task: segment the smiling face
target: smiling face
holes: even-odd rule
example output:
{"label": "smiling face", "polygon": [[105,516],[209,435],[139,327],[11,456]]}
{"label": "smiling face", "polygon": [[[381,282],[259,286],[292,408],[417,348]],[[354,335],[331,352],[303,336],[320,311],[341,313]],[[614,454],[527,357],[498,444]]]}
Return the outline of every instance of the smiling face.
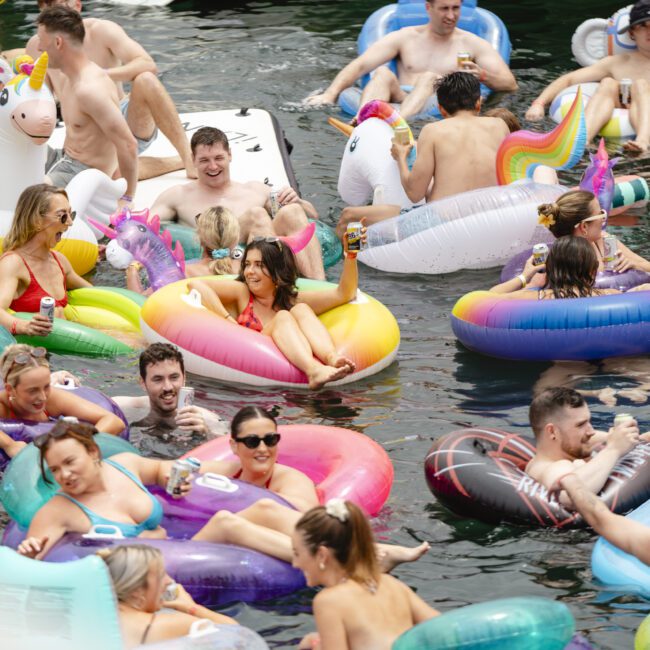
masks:
{"label": "smiling face", "polygon": [[[234,454],[239,457],[244,472],[256,475],[262,475],[271,472],[277,459],[278,445],[269,448],[262,440],[257,448],[250,449],[242,442],[238,442],[231,437],[231,448]],[[249,436],[258,436],[262,439],[266,434],[278,432],[273,421],[261,417],[248,420],[242,423],[235,438],[240,439]]]}
{"label": "smiling face", "polygon": [[65,195],[61,194],[52,194],[50,198],[48,209],[46,213],[41,216],[40,224],[41,232],[47,239],[48,247],[53,248],[60,242],[64,233],[71,227],[73,219],[72,213],[69,202]]}
{"label": "smiling face", "polygon": [[177,408],[178,400],[178,393],[185,383],[185,376],[178,361],[168,359],[146,365],[145,378],[139,381],[148,395],[152,410],[166,417],[173,415]]}
{"label": "smiling face", "polygon": [[96,480],[101,469],[97,461],[99,457],[97,451],[90,451],[75,439],[69,438],[51,440],[45,454],[45,460],[54,478],[64,492],[72,496],[83,495]]}
{"label": "smiling face", "polygon": [[256,248],[252,248],[247,251],[243,272],[244,278],[249,289],[255,296],[269,296],[275,293],[276,287],[263,260],[261,251]]}
{"label": "smiling face", "polygon": [[305,577],[306,582],[308,587],[314,587],[322,585],[322,571],[319,567],[322,561],[318,556],[322,547],[318,549],[316,554],[312,554],[309,547],[306,543],[302,532],[298,530],[294,530],[291,536],[292,546],[292,566],[302,571]]}
{"label": "smiling face", "polygon": [[222,143],[217,143],[212,145],[206,145],[200,144],[196,146],[193,158],[197,171],[198,179],[200,184],[213,188],[218,188],[229,182],[230,178],[229,168],[232,157],[230,152],[224,147]]}
{"label": "smiling face", "polygon": [[9,397],[11,406],[18,417],[25,419],[41,420],[45,409],[50,390],[50,369],[46,366],[34,366],[18,375],[16,387],[5,383],[5,388]]}
{"label": "smiling face", "polygon": [[591,452],[590,441],[595,432],[591,424],[591,417],[589,407],[585,404],[577,408],[563,407],[553,419],[553,423],[547,426],[551,436],[555,435],[555,441],[563,455],[567,460],[585,459],[590,457]]}
{"label": "smiling face", "polygon": [[425,3],[431,26],[434,32],[440,35],[447,35],[452,33],[456,27],[460,16],[461,4],[461,0],[433,0]]}

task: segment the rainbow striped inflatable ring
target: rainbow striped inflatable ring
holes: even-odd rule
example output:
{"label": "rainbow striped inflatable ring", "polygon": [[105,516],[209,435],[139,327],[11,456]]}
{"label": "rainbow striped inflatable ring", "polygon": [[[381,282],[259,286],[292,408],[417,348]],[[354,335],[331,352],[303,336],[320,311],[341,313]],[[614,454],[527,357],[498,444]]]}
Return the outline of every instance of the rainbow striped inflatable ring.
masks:
{"label": "rainbow striped inflatable ring", "polygon": [[[270,337],[227,321],[193,301],[187,290],[187,279],[164,286],[147,299],[141,311],[141,324],[144,337],[150,342],[160,341],[174,344],[183,352],[186,368],[189,372],[225,381],[260,386],[283,386],[307,387],[307,377],[287,360]],[[382,303],[358,290],[356,300],[319,315],[330,333],[337,350],[356,362],[356,372],[328,386],[345,384],[373,375],[388,366],[396,356],[400,340],[399,328],[393,315]],[[300,279],[297,285],[302,290],[322,290],[335,287],[332,283]],[[221,276],[222,279],[233,279],[235,276]]]}
{"label": "rainbow striped inflatable ring", "polygon": [[489,356],[517,360],[589,360],[617,356],[650,354],[650,291],[608,295],[586,298],[554,300],[512,300],[506,295],[483,291],[474,291],[460,298],[452,310],[451,323],[454,334],[465,347]]}

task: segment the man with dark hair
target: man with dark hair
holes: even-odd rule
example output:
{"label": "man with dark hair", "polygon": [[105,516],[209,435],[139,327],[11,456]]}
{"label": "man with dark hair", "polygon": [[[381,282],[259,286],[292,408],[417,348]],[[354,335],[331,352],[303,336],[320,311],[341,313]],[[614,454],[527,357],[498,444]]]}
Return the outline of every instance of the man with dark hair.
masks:
{"label": "man with dark hair", "polygon": [[50,151],[45,171],[49,180],[56,186],[65,187],[74,176],[84,169],[97,168],[111,177],[118,167],[127,182],[127,190],[120,203],[126,205],[134,194],[137,183],[137,144],[119,108],[118,96],[115,85],[101,68],[89,60],[83,49],[85,30],[79,13],[65,6],[56,6],[45,10],[37,18],[39,50],[49,54],[49,66],[62,72],[59,93],[62,114],[67,125],[64,149],[57,152]]}
{"label": "man with dark hair", "polygon": [[[462,63],[462,70],[469,73],[492,89],[499,91],[513,91],[517,89],[515,78],[505,62],[487,41],[469,32],[457,28],[461,7],[461,0],[431,0],[424,3],[430,21],[425,25],[403,28],[388,34],[376,42],[341,71],[324,93],[307,98],[309,104],[318,105],[335,102],[342,91],[353,84],[357,79],[374,70],[372,78],[365,88],[360,101],[360,106],[374,99],[401,103],[400,114],[406,118],[419,112],[432,93],[434,84],[441,76],[458,69],[457,53],[468,52],[470,59]],[[397,76],[384,64],[397,58]]]}
{"label": "man with dark hair", "polygon": [[[527,473],[550,490],[557,488],[561,479],[572,472],[583,481],[593,493],[599,492],[617,461],[639,442],[639,431],[636,421],[632,418],[611,428],[608,432],[597,432],[592,428],[590,411],[582,396],[576,390],[560,387],[546,389],[534,398],[529,409],[529,420],[536,438],[537,452],[526,468]],[[566,494],[561,492],[560,501],[567,505],[571,503]],[[595,454],[595,448],[603,443],[604,447]]]}
{"label": "man with dark hair", "polygon": [[140,384],[147,394],[139,397],[121,396],[113,398],[122,409],[149,409],[149,413],[143,418],[131,424],[141,427],[153,427],[162,425],[172,429],[216,435],[223,435],[226,431],[224,423],[213,411],[196,405],[184,406],[178,410],[178,397],[180,389],[185,385],[185,374],[183,356],[175,346],[165,343],[153,343],[140,354],[139,362]]}
{"label": "man with dark hair", "polygon": [[[589,66],[564,74],[547,86],[544,90],[532,103],[526,114],[527,120],[540,120],[544,117],[545,107],[563,90],[575,84],[591,82],[599,82],[598,90],[589,101],[585,110],[588,143],[592,140],[610,120],[615,108],[629,108],[630,121],[636,132],[636,137],[624,143],[624,148],[635,153],[646,151],[650,148],[650,0],[638,0],[630,10],[629,23],[619,30],[619,34],[629,32],[629,38],[636,43],[636,50],[629,50],[624,53],[605,57]],[[629,100],[629,105],[623,105],[620,90],[620,81],[627,78],[632,81]]]}
{"label": "man with dark hair", "polygon": [[[109,20],[93,18],[84,18],[83,23],[86,33],[83,49],[89,59],[101,67],[113,82],[117,90],[120,108],[130,129],[138,142],[138,153],[142,153],[155,138],[158,127],[177,150],[179,157],[162,158],[144,157],[140,159],[139,178],[144,179],[185,167],[188,177],[196,177],[186,136],[173,101],[156,75],[157,67],[152,58],[141,45],[129,37],[120,25]],[[82,8],[81,0],[39,0],[38,5],[41,10],[57,6],[66,7],[80,13]],[[61,94],[62,76],[58,70],[48,70],[48,79],[55,95],[60,98]],[[36,58],[38,52],[38,38],[34,35],[27,44],[26,52]],[[122,87],[124,83],[131,83],[131,92],[127,95]]]}
{"label": "man with dark hair", "polygon": [[[308,226],[308,216],[318,217],[312,204],[300,198],[296,191],[289,186],[278,189],[279,210],[271,220],[270,187],[258,181],[237,182],[230,179],[230,166],[232,155],[227,137],[221,130],[211,127],[202,127],[193,134],[190,145],[198,176],[197,180],[171,187],[160,194],[151,206],[151,213],[156,214],[164,221],[178,217],[185,225],[195,226],[195,216],[210,207],[221,206],[229,209],[239,220],[241,242],[247,242],[251,236],[285,236],[295,234]],[[320,245],[316,237],[312,237],[311,241],[296,257],[299,272],[305,277],[316,279],[325,279]]]}

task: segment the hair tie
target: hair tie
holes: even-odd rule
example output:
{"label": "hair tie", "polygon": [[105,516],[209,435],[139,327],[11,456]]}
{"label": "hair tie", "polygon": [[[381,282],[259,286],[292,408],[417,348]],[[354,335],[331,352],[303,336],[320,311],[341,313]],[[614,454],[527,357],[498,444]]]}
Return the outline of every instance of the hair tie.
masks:
{"label": "hair tie", "polygon": [[538,223],[544,227],[549,228],[556,223],[554,216],[551,214],[546,214],[539,212],[538,215]]}
{"label": "hair tie", "polygon": [[342,523],[345,523],[349,517],[349,511],[344,500],[340,498],[333,498],[328,500],[325,506],[325,510],[328,515],[337,519]]}
{"label": "hair tie", "polygon": [[218,249],[211,252],[211,255],[212,259],[216,260],[223,259],[229,256],[230,256],[230,249],[228,248],[222,248]]}

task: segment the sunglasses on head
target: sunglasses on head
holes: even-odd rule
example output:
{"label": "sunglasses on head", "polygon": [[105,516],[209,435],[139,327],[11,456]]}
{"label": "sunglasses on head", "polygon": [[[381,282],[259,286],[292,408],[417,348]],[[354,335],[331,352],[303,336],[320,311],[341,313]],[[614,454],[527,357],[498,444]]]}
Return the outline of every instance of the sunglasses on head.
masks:
{"label": "sunglasses on head", "polygon": [[256,236],[252,238],[251,243],[256,243],[263,242],[267,243],[276,244],[281,251],[282,249],[282,243],[279,237],[275,236],[263,237],[265,236]]}
{"label": "sunglasses on head", "polygon": [[233,438],[236,442],[240,442],[245,445],[249,449],[255,449],[259,447],[262,442],[264,442],[265,446],[270,448],[276,446],[279,442],[281,438],[281,434],[277,433],[268,433],[262,436],[252,435],[239,438]]}
{"label": "sunglasses on head", "polygon": [[31,359],[38,359],[45,358],[47,354],[47,350],[43,347],[39,346],[34,348],[29,352],[21,353],[15,357],[5,375],[5,383],[12,370],[18,365],[22,366],[30,363]]}
{"label": "sunglasses on head", "polygon": [[70,432],[84,435],[90,438],[94,435],[94,427],[89,424],[81,422],[74,416],[59,416],[58,421],[50,431],[39,436],[33,440],[34,446],[39,450],[43,448],[50,440],[54,440],[68,436]]}

